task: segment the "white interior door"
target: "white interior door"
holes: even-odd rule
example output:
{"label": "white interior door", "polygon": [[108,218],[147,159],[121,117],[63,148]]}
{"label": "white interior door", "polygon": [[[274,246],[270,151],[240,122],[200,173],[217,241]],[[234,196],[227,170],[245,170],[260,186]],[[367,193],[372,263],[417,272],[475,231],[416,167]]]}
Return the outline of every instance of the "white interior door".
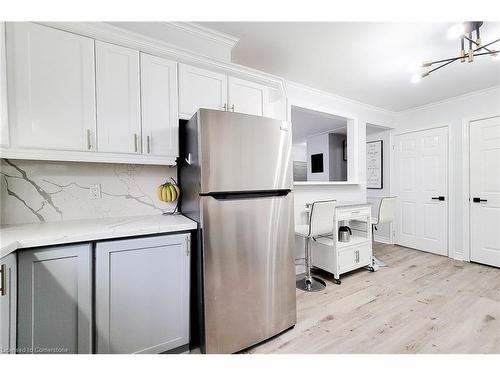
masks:
{"label": "white interior door", "polygon": [[443,127],[396,136],[395,147],[395,189],[398,193],[399,199],[399,206],[396,217],[396,243],[405,246],[441,255],[447,255],[448,249],[448,203],[447,199],[448,183],[448,129]]}
{"label": "white interior door", "polygon": [[471,122],[470,127],[470,234],[471,260],[477,262],[500,267],[500,116],[484,120]]}

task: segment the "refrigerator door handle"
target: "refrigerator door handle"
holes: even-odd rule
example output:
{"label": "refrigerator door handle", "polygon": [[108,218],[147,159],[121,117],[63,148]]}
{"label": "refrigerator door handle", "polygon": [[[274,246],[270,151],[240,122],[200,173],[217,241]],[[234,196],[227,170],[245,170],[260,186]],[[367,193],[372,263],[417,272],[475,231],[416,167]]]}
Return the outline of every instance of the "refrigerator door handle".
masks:
{"label": "refrigerator door handle", "polygon": [[224,192],[201,193],[200,196],[209,196],[214,198],[217,200],[231,200],[252,199],[259,198],[276,197],[285,196],[291,192],[291,189],[279,189],[275,190],[270,190],[250,191]]}

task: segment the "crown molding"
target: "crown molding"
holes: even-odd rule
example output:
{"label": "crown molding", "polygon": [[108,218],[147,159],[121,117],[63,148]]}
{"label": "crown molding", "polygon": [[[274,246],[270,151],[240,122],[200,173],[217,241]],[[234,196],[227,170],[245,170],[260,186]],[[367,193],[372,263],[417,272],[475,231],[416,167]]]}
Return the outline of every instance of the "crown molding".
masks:
{"label": "crown molding", "polygon": [[394,111],[389,110],[366,103],[362,102],[346,97],[335,94],[319,89],[295,82],[286,80],[285,82],[285,86],[292,86],[304,90],[310,91],[320,95],[328,96],[337,100],[348,102],[348,103],[361,106],[369,110],[380,112],[388,116],[395,116],[399,113]]}
{"label": "crown molding", "polygon": [[195,35],[200,38],[206,39],[211,41],[222,45],[231,49],[239,42],[239,38],[208,28],[192,22],[162,22],[163,24],[167,24],[171,26],[174,26],[184,31]]}
{"label": "crown molding", "polygon": [[448,98],[438,101],[419,106],[396,112],[396,116],[400,116],[424,110],[426,110],[442,105],[465,99],[471,98],[499,90],[500,90],[500,85],[496,85],[487,88],[474,91]]}
{"label": "crown molding", "polygon": [[283,78],[277,76],[238,64],[220,61],[209,57],[202,56],[185,49],[182,49],[177,46],[142,34],[106,23],[100,22],[35,22],[35,23],[102,41],[136,49],[142,52],[188,64],[229,74],[245,79],[250,79],[279,90],[286,96],[286,89]]}

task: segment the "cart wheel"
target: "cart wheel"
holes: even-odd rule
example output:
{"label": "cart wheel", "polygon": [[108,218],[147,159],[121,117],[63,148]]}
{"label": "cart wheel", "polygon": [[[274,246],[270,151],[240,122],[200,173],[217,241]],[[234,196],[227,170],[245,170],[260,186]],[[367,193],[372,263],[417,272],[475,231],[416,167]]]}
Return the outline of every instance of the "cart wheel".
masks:
{"label": "cart wheel", "polygon": [[375,269],[371,266],[369,266],[368,269],[370,272],[375,272]]}
{"label": "cart wheel", "polygon": [[338,285],[342,284],[341,283],[341,280],[339,279],[335,279],[334,277],[334,283]]}

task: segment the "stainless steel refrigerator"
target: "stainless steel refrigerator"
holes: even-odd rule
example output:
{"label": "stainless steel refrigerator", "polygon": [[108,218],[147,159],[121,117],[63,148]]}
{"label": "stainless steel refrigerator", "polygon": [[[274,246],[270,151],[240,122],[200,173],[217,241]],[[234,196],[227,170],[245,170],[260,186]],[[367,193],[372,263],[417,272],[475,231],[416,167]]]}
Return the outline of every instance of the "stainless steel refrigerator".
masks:
{"label": "stainless steel refrigerator", "polygon": [[195,294],[192,300],[192,336],[198,341],[203,353],[233,353],[258,343],[296,325],[295,269],[294,264],[294,232],[291,151],[291,129],[289,123],[262,117],[223,111],[200,109],[189,122],[180,125],[180,162],[179,175],[182,191],[181,212],[199,223],[192,268],[192,287]]}

